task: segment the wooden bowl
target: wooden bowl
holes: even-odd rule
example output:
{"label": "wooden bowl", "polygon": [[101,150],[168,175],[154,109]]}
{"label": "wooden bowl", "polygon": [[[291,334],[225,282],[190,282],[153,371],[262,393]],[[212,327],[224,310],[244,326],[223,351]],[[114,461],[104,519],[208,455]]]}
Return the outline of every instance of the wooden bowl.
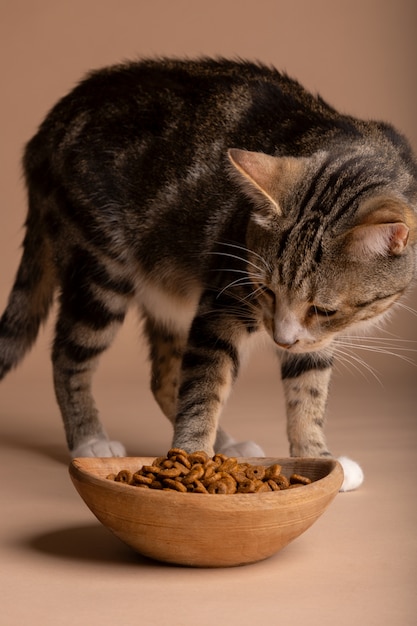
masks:
{"label": "wooden bowl", "polygon": [[278,463],[282,465],[282,473],[288,477],[293,473],[309,476],[314,482],[299,488],[266,493],[229,495],[188,493],[143,489],[106,479],[107,475],[125,469],[136,471],[143,465],[152,464],[153,457],[125,457],[121,458],[76,458],[70,464],[70,476],[79,494],[96,517],[121,540],[143,555],[161,561],[190,566],[209,567],[233,566],[259,561],[275,553],[308,529],[325,510],[338,492],[343,481],[343,471],[339,463],[332,459],[292,458],[282,459],[268,458],[244,459],[250,463],[268,465]]}

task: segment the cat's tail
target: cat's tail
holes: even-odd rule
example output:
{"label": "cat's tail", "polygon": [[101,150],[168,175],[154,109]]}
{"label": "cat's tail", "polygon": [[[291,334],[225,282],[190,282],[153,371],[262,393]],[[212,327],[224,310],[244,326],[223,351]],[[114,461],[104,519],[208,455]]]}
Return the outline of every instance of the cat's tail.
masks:
{"label": "cat's tail", "polygon": [[41,323],[45,321],[52,303],[56,283],[52,252],[49,241],[45,235],[40,212],[33,199],[29,198],[29,210],[26,225],[26,233],[23,244],[23,253],[12,290],[5,310],[0,320],[0,380],[4,377],[8,371],[17,366],[33,345],[37,337]]}

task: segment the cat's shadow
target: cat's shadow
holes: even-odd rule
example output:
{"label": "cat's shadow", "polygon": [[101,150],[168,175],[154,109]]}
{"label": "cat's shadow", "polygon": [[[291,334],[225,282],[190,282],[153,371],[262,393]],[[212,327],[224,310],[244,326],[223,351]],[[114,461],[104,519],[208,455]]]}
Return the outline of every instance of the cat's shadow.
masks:
{"label": "cat's shadow", "polygon": [[22,451],[25,453],[38,455],[49,459],[60,464],[68,465],[70,462],[70,458],[65,444],[50,444],[30,441],[23,436],[9,433],[1,433],[1,439],[2,447],[10,449],[14,449]]}
{"label": "cat's shadow", "polygon": [[[51,460],[62,465],[68,466],[71,462],[71,457],[65,444],[50,444],[28,441],[22,438],[8,434],[1,434],[1,441],[3,446],[13,449],[18,449],[26,453],[38,455]],[[140,449],[133,448],[128,450],[127,455],[133,457],[149,457],[163,455],[164,445],[159,445],[157,451],[147,444]]]}

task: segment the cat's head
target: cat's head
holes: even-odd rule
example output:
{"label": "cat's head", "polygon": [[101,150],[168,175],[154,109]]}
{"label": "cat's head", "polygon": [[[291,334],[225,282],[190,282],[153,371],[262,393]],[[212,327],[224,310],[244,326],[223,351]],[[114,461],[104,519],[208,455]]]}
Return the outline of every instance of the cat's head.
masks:
{"label": "cat's head", "polygon": [[250,251],[248,269],[266,329],[277,344],[294,352],[316,351],[328,347],[337,336],[382,319],[410,284],[416,269],[417,216],[399,188],[409,184],[410,176],[392,171],[393,167],[386,158],[383,164],[365,149],[335,155],[323,151],[306,158],[276,157],[263,154],[233,149],[228,152],[238,182],[253,204],[246,244]]}

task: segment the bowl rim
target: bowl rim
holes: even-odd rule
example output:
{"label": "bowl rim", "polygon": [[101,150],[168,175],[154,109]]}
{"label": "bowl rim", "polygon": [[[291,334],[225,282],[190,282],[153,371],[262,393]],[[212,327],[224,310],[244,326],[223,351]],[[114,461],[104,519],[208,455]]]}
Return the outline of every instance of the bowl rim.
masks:
{"label": "bowl rim", "polygon": [[284,499],[291,498],[295,502],[302,499],[316,489],[320,491],[330,482],[339,483],[338,490],[341,486],[343,481],[343,470],[341,464],[335,459],[331,457],[238,457],[238,461],[267,466],[276,463],[281,464],[285,470],[285,465],[296,464],[305,464],[328,467],[328,474],[306,485],[302,485],[303,488],[287,489],[272,492],[221,494],[204,494],[189,492],[180,492],[168,490],[142,489],[136,486],[110,480],[105,476],[89,470],[87,467],[96,463],[111,474],[115,469],[107,469],[107,466],[117,464],[120,470],[130,468],[127,466],[137,463],[137,470],[143,465],[149,465],[157,456],[135,456],[133,457],[77,457],[72,460],[69,467],[69,472],[72,479],[80,482],[94,484],[100,487],[124,494],[135,495],[146,498],[184,498],[191,503],[190,498],[197,498],[202,502],[208,498],[211,503],[238,502],[243,504],[253,502],[255,498],[265,504],[270,500],[276,502],[277,498]]}

